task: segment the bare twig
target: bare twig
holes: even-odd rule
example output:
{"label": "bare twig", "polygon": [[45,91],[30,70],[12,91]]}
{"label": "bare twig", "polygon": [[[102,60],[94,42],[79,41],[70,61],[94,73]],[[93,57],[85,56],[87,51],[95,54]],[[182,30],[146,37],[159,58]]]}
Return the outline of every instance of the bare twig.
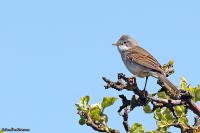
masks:
{"label": "bare twig", "polygon": [[197,117],[194,117],[195,121],[193,128],[196,129],[198,128],[200,123],[199,116],[195,116]]}
{"label": "bare twig", "polygon": [[184,124],[180,122],[178,123],[174,123],[169,126],[172,126],[177,127],[181,129],[181,131],[183,131],[185,126],[184,125]]}
{"label": "bare twig", "polygon": [[130,128],[128,122],[128,108],[126,108],[124,112],[123,119],[124,119],[123,124],[126,131],[127,132],[131,131],[130,130]]}
{"label": "bare twig", "polygon": [[120,110],[119,108],[118,113],[122,111],[122,109],[123,109],[129,106],[131,102],[131,100],[127,100],[126,96],[122,95],[120,95],[118,96],[122,99],[122,103],[123,103],[121,107],[120,105]]}

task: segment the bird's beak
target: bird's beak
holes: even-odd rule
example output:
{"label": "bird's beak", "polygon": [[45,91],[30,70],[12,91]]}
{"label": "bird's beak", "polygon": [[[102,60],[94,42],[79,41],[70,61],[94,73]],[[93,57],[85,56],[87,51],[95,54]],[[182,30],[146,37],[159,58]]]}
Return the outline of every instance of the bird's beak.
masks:
{"label": "bird's beak", "polygon": [[119,43],[114,43],[111,45],[119,46],[121,44]]}

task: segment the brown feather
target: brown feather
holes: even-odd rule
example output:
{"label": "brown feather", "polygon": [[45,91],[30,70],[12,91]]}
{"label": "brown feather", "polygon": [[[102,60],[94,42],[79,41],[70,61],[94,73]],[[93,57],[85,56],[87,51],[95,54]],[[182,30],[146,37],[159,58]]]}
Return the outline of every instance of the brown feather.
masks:
{"label": "brown feather", "polygon": [[123,40],[129,38],[129,35],[124,35],[118,40]]}
{"label": "brown feather", "polygon": [[144,49],[138,46],[135,46],[131,48],[127,54],[127,57],[131,60],[141,65],[157,71],[161,73],[163,73],[163,71],[160,67],[160,65],[158,61],[148,52]]}
{"label": "brown feather", "polygon": [[158,72],[159,78],[159,79],[165,83],[171,88],[175,91],[178,92],[181,90],[177,89],[177,87],[166,78],[165,75],[159,74]]}

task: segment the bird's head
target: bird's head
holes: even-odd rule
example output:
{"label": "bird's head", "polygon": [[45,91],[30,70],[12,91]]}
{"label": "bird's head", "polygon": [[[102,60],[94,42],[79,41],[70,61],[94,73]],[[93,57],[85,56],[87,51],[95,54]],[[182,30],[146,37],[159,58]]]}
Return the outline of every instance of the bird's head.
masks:
{"label": "bird's head", "polygon": [[135,46],[138,46],[138,43],[132,38],[128,36],[130,35],[123,35],[118,41],[117,43],[113,43],[112,45],[118,46],[119,51],[122,52],[126,51],[131,48]]}

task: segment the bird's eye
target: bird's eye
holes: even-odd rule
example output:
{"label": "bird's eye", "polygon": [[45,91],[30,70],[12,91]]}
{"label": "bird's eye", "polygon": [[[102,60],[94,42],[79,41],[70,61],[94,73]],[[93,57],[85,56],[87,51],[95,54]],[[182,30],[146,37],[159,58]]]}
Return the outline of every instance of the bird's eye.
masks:
{"label": "bird's eye", "polygon": [[124,45],[125,44],[128,42],[124,41]]}

